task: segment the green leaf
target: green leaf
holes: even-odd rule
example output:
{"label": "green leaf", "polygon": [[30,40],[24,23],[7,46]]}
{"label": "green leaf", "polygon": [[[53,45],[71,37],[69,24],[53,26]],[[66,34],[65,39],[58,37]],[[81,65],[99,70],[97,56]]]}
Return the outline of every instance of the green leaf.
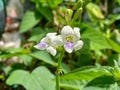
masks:
{"label": "green leaf", "polygon": [[8,48],[10,49],[5,49],[3,52],[5,53],[0,53],[0,58],[10,58],[14,56],[23,55],[21,54],[26,54],[30,53],[30,50],[29,49],[17,48]]}
{"label": "green leaf", "polygon": [[104,75],[99,77],[98,77],[90,81],[86,86],[91,86],[102,87],[106,87],[110,85],[110,84],[114,84],[115,82],[114,78],[112,77],[114,76],[110,76]]}
{"label": "green leaf", "polygon": [[17,70],[12,73],[11,74],[9,78],[7,79],[6,83],[9,85],[18,84],[22,84],[22,81],[23,83],[28,76],[29,74],[29,72],[21,70]]}
{"label": "green leaf", "polygon": [[49,21],[52,21],[53,20],[53,16],[52,11],[49,7],[45,6],[44,7],[41,3],[37,3],[36,6],[39,12],[45,17],[47,17],[45,18]]}
{"label": "green leaf", "polygon": [[107,39],[108,42],[112,49],[117,52],[120,53],[120,46],[112,40],[111,39]]}
{"label": "green leaf", "polygon": [[119,4],[120,6],[120,0],[117,0],[117,1]]}
{"label": "green leaf", "polygon": [[89,86],[91,87],[87,87],[81,90],[108,90],[105,88],[95,87]]}
{"label": "green leaf", "polygon": [[63,2],[63,0],[47,0],[48,3],[50,7],[54,8],[55,7],[59,4]]}
{"label": "green leaf", "polygon": [[60,84],[61,88],[63,88],[65,90],[82,90],[82,88],[86,85],[86,81],[72,80],[62,80],[64,79],[60,80]]}
{"label": "green leaf", "polygon": [[62,76],[61,75],[61,79],[74,80],[91,80],[95,78],[104,74],[111,74],[109,73],[108,73],[104,67],[102,68],[103,67],[98,68],[94,67],[84,67],[82,68],[81,68],[74,70],[71,72],[69,72],[69,73]]}
{"label": "green leaf", "polygon": [[45,0],[31,0],[32,2],[37,3],[45,3],[47,1]]}
{"label": "green leaf", "polygon": [[54,8],[59,4],[63,2],[63,0],[30,0],[35,3],[47,4],[52,8]]}
{"label": "green leaf", "polygon": [[120,85],[119,87],[117,83],[115,83],[110,85],[109,85],[105,87],[100,87],[92,86],[86,87],[83,89],[81,90],[120,90]]}
{"label": "green leaf", "polygon": [[35,27],[32,31],[32,36],[27,40],[30,41],[34,41],[38,42],[42,39],[43,35],[44,37],[46,33],[45,32],[42,28],[38,27],[36,29]]}
{"label": "green leaf", "polygon": [[30,55],[35,58],[39,60],[41,60],[49,64],[53,65],[54,63],[50,55],[45,51],[37,51],[30,54]]}
{"label": "green leaf", "polygon": [[7,53],[12,53],[10,54],[15,53],[26,53],[30,51],[23,48],[7,48],[9,49],[5,49],[6,54]]}
{"label": "green leaf", "polygon": [[118,60],[118,64],[120,59],[120,54],[113,54],[109,55],[109,56],[107,60],[109,61],[107,62],[109,66],[114,66],[114,60]]}
{"label": "green leaf", "polygon": [[109,19],[104,20],[104,22],[106,25],[110,25],[114,23],[115,21],[120,20],[120,14],[114,14],[116,15],[111,15],[107,18]]}
{"label": "green leaf", "polygon": [[33,11],[30,11],[26,12],[26,13],[23,18],[20,26],[20,33],[23,33],[27,31],[36,25],[42,18],[42,16],[37,12]]}
{"label": "green leaf", "polygon": [[[89,40],[90,45],[90,49],[93,50],[107,49],[108,49],[112,48],[110,47],[108,42],[107,41],[105,36],[103,36],[101,32],[97,30],[91,29],[93,28],[89,28],[82,34],[82,38],[88,40]],[[88,42],[88,41],[87,40],[87,42]]]}
{"label": "green leaf", "polygon": [[45,67],[42,66],[37,68],[30,74],[29,72],[22,70],[17,70],[12,73],[11,74],[8,78],[6,82],[8,85],[12,85],[16,84],[23,85],[25,89],[30,90],[49,90],[47,89],[51,90],[55,90],[55,85],[54,78],[55,78],[53,74]]}
{"label": "green leaf", "polygon": [[120,88],[116,82],[113,76],[104,75],[99,77],[98,77],[92,80],[87,84],[83,90],[94,90],[92,89],[97,90],[119,90]]}
{"label": "green leaf", "polygon": [[19,58],[22,59],[25,65],[30,66],[32,65],[32,57],[28,55],[24,55],[26,54],[23,55],[19,55]]}
{"label": "green leaf", "polygon": [[43,37],[44,36],[49,32],[53,32],[55,30],[53,29],[52,29],[48,28],[50,29],[45,29],[38,27],[37,27],[33,29],[31,34],[33,35],[27,40],[30,41],[34,41],[39,42]]}

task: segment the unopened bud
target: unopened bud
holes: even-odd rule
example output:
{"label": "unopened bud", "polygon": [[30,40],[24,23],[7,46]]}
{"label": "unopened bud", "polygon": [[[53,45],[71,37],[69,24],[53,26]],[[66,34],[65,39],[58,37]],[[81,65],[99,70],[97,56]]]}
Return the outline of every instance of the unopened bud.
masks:
{"label": "unopened bud", "polygon": [[77,5],[78,8],[81,8],[83,5],[83,0],[78,0]]}
{"label": "unopened bud", "polygon": [[71,21],[72,15],[73,15],[73,11],[71,9],[67,9],[66,13],[65,14],[65,18],[68,25]]}
{"label": "unopened bud", "polygon": [[83,9],[81,8],[79,8],[75,13],[72,20],[74,21],[78,19],[79,15],[80,17]]}
{"label": "unopened bud", "polygon": [[88,13],[92,20],[93,19],[104,19],[104,15],[102,13],[100,9],[97,5],[93,3],[88,3],[90,4],[87,4],[86,8]]}

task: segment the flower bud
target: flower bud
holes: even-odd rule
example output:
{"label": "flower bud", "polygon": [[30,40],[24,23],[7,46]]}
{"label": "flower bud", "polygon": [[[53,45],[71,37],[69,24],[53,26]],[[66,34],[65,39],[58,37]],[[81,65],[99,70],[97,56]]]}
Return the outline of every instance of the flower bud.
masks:
{"label": "flower bud", "polygon": [[79,8],[75,13],[72,20],[73,21],[77,20],[81,15],[83,9],[81,8]]}
{"label": "flower bud", "polygon": [[78,0],[77,4],[76,5],[76,9],[81,8],[83,5],[83,0]]}
{"label": "flower bud", "polygon": [[71,21],[72,15],[73,15],[73,11],[71,9],[67,9],[65,15],[65,19],[68,25]]}
{"label": "flower bud", "polygon": [[97,5],[93,3],[88,3],[90,4],[87,4],[86,8],[89,16],[90,16],[91,19],[104,19],[104,15],[102,13],[100,9]]}

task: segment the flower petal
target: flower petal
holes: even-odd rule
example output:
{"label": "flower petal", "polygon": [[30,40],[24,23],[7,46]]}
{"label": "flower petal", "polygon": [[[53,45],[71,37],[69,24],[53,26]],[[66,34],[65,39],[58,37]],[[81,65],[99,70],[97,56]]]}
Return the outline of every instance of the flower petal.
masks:
{"label": "flower petal", "polygon": [[50,46],[47,48],[46,47],[46,51],[50,53],[51,55],[55,56],[57,52],[56,49]]}
{"label": "flower petal", "polygon": [[74,44],[70,42],[66,42],[64,46],[66,52],[71,53],[72,53],[74,45]]}
{"label": "flower petal", "polygon": [[74,33],[77,38],[80,39],[80,31],[79,33],[80,29],[80,28],[75,27],[74,29]]}
{"label": "flower petal", "polygon": [[62,38],[63,37],[65,37],[69,35],[73,35],[74,33],[73,29],[69,26],[64,26],[61,31]]}
{"label": "flower petal", "polygon": [[53,42],[56,46],[60,46],[63,45],[63,41],[61,35],[58,35],[57,37],[56,35],[52,41],[52,44]]}
{"label": "flower petal", "polygon": [[81,49],[83,45],[84,44],[82,40],[80,40],[75,44],[74,49],[75,51]]}
{"label": "flower petal", "polygon": [[34,48],[41,50],[45,50],[45,47],[44,49],[40,47],[38,46],[40,45],[35,45]]}
{"label": "flower petal", "polygon": [[41,42],[34,46],[36,49],[45,50],[47,46],[48,46],[46,42],[41,41]]}
{"label": "flower petal", "polygon": [[46,37],[47,35],[47,37],[56,36],[58,34],[56,33],[47,33]]}
{"label": "flower petal", "polygon": [[45,37],[41,39],[42,42],[46,42],[46,40],[47,42],[46,37]]}
{"label": "flower petal", "polygon": [[54,38],[55,38],[57,33],[48,33],[45,38],[47,43],[49,43],[50,44]]}

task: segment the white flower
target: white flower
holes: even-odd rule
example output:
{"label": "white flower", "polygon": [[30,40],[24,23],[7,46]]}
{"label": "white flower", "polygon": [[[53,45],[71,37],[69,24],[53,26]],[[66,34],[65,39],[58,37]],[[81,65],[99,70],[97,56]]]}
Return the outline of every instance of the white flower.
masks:
{"label": "white flower", "polygon": [[51,55],[55,56],[57,52],[56,49],[56,47],[62,45],[63,42],[61,37],[60,36],[56,36],[57,33],[49,33],[45,36],[47,37],[45,37],[40,41],[41,42],[34,46],[34,47],[41,50],[45,50],[51,54]]}
{"label": "white flower", "polygon": [[61,36],[63,40],[65,51],[69,53],[73,53],[72,52],[74,49],[75,51],[81,49],[83,45],[83,41],[81,40],[80,39],[80,31],[79,33],[80,29],[76,27],[76,28],[73,29],[69,26],[64,26],[61,31]]}

